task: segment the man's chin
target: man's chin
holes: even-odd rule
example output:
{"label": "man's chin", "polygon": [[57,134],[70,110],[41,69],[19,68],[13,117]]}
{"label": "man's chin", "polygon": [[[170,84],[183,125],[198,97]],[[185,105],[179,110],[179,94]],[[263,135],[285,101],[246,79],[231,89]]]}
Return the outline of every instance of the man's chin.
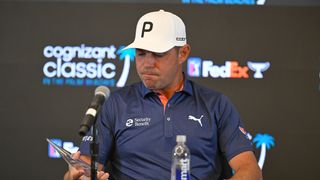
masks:
{"label": "man's chin", "polygon": [[157,90],[158,89],[156,85],[155,84],[155,83],[148,81],[150,80],[147,80],[143,81],[143,82],[146,88],[153,90]]}

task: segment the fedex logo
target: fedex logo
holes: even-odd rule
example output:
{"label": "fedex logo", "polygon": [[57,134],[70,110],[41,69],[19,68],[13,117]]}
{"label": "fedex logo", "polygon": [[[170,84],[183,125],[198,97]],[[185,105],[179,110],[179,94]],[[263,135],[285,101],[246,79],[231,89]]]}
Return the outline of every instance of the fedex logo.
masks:
{"label": "fedex logo", "polygon": [[[63,147],[66,150],[72,153],[75,153],[78,149],[77,145],[76,147],[73,142],[64,142],[60,139],[51,139],[51,141],[59,146]],[[48,145],[48,154],[49,158],[61,158],[60,154],[49,144]]]}
{"label": "fedex logo", "polygon": [[262,72],[266,71],[270,66],[270,62],[254,62],[248,61],[247,64],[249,66],[240,66],[238,62],[235,60],[230,61],[226,61],[224,65],[218,65],[214,64],[214,62],[210,60],[202,60],[201,58],[197,57],[190,57],[188,60],[187,66],[188,70],[188,75],[191,77],[203,77],[208,78],[206,77],[219,78],[242,78],[246,79],[249,78],[249,70],[251,70],[255,72],[253,77],[259,79],[263,78],[263,76]]}

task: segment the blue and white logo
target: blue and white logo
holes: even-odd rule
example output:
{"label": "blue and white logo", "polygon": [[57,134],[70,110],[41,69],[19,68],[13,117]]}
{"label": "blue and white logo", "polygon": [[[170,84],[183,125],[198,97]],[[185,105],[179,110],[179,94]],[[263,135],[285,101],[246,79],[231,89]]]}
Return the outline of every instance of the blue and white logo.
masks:
{"label": "blue and white logo", "polygon": [[[122,47],[118,48],[113,45],[101,47],[97,46],[93,47],[82,44],[79,46],[55,46],[49,45],[43,48],[43,54],[47,61],[43,67],[43,71],[44,77],[41,82],[45,85],[56,85],[63,86],[61,85],[78,86],[96,86],[103,85],[111,87],[123,87],[127,80],[130,68],[130,62],[134,60],[135,52],[134,48],[121,51]],[[116,68],[118,68],[114,61],[117,60],[123,61],[123,65],[122,72]],[[118,80],[116,80],[116,74],[121,72],[121,73]]]}
{"label": "blue and white logo", "polygon": [[254,142],[257,149],[260,148],[260,154],[258,162],[259,167],[262,169],[266,158],[267,150],[269,150],[273,147],[275,146],[275,140],[271,135],[267,134],[257,134],[253,139],[253,144]]}

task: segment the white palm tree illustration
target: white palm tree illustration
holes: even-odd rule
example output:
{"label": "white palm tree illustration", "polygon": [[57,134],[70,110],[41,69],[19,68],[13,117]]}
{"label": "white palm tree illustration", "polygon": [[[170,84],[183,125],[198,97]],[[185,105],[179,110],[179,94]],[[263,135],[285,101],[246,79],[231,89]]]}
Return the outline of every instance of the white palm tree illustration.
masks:
{"label": "white palm tree illustration", "polygon": [[118,87],[123,87],[125,84],[128,77],[129,72],[130,68],[130,62],[134,60],[135,54],[135,49],[130,49],[122,50],[124,47],[125,46],[121,46],[117,52],[116,54],[121,56],[119,58],[120,60],[124,60],[124,64],[122,72],[118,81],[116,85]]}
{"label": "white palm tree illustration", "polygon": [[256,4],[259,5],[264,5],[266,0],[257,0]]}
{"label": "white palm tree illustration", "polygon": [[253,140],[254,143],[256,143],[256,148],[257,148],[261,147],[260,156],[258,162],[258,164],[261,170],[263,167],[266,156],[266,152],[267,148],[268,150],[273,146],[275,146],[274,138],[271,135],[267,134],[257,134]]}

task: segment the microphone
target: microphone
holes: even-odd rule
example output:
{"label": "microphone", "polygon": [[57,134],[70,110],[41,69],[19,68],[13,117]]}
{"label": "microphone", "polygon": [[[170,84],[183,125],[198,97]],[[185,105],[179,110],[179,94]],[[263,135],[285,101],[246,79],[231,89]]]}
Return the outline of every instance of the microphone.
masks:
{"label": "microphone", "polygon": [[85,115],[80,125],[80,129],[79,132],[80,136],[83,136],[88,132],[95,121],[97,113],[100,107],[103,103],[104,101],[108,99],[110,95],[110,91],[107,87],[103,86],[100,86],[95,89],[95,95],[92,101],[91,102],[89,107],[85,114]]}

